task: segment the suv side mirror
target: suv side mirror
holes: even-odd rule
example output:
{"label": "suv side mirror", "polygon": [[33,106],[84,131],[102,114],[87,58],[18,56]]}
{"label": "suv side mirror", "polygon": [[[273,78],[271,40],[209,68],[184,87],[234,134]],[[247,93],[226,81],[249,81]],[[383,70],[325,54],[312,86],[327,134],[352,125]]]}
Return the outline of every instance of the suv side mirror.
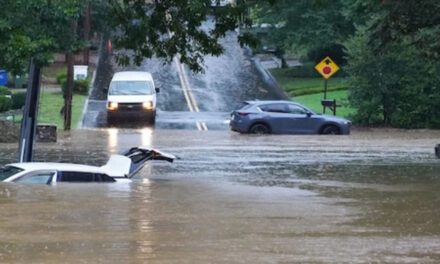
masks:
{"label": "suv side mirror", "polygon": [[159,93],[160,92],[160,88],[156,87],[155,89],[156,93]]}
{"label": "suv side mirror", "polygon": [[311,117],[312,115],[312,113],[307,111],[306,113],[307,117]]}

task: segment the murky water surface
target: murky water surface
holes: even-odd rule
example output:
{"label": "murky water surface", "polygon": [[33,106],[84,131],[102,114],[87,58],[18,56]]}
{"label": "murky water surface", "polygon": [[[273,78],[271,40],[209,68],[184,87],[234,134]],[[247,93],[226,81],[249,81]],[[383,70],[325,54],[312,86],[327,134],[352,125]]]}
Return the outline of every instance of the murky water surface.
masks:
{"label": "murky water surface", "polygon": [[[415,132],[395,131],[355,131],[351,136],[250,136],[224,131],[154,130],[145,128],[134,130],[115,129],[74,131],[70,134],[60,134],[58,144],[37,144],[36,160],[78,162],[98,165],[103,164],[111,153],[116,153],[132,146],[143,145],[152,146],[175,154],[181,158],[172,164],[156,161],[141,172],[141,177],[130,184],[59,184],[55,186],[0,184],[0,263],[440,263],[440,161],[434,158],[433,148],[440,138],[440,132],[419,131]],[[0,164],[15,160],[17,146],[1,144],[0,149]]]}

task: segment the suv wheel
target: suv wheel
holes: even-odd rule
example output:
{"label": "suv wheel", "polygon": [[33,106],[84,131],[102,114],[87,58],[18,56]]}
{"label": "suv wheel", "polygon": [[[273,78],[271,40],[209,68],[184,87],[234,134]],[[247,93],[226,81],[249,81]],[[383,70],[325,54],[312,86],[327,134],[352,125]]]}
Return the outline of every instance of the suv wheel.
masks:
{"label": "suv wheel", "polygon": [[267,125],[260,123],[259,123],[252,125],[252,126],[249,131],[250,133],[255,134],[268,134],[270,133],[270,129]]}
{"label": "suv wheel", "polygon": [[336,135],[340,134],[340,130],[337,126],[333,125],[327,125],[329,126],[325,126],[322,131],[322,134],[327,134]]}

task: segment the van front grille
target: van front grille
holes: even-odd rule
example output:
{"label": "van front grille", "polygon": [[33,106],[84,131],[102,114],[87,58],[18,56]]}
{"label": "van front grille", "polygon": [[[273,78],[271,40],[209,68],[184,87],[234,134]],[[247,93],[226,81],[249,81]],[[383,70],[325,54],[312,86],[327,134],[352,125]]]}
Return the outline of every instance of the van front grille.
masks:
{"label": "van front grille", "polygon": [[140,111],[144,108],[142,108],[142,103],[119,103],[118,105],[119,110],[124,111]]}

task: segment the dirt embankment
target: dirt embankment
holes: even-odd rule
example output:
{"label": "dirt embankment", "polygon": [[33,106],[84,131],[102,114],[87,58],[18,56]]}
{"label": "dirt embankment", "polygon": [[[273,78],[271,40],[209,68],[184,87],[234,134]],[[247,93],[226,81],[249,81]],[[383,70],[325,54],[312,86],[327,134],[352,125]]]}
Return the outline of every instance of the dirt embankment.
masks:
{"label": "dirt embankment", "polygon": [[20,125],[9,121],[1,121],[0,119],[0,143],[9,143],[18,142],[19,135],[20,131]]}

